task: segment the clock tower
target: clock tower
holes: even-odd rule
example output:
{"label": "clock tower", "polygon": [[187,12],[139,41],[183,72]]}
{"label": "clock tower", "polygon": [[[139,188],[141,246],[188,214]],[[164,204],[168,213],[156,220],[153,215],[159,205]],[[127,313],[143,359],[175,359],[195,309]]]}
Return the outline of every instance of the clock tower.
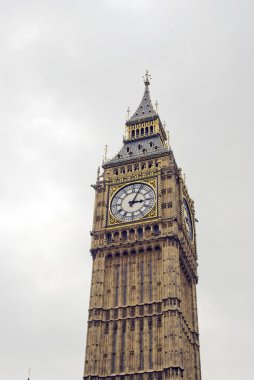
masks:
{"label": "clock tower", "polygon": [[176,162],[158,113],[153,107],[150,97],[150,77],[147,71],[144,78],[145,90],[142,100],[137,110],[126,122],[123,146],[114,158],[104,161],[102,175],[98,174],[97,182],[93,186],[95,190],[95,203],[91,249],[93,264],[84,376],[84,380],[161,380],[174,379],[201,380],[196,290],[197,278],[197,263],[194,202],[190,197],[179,167]]}

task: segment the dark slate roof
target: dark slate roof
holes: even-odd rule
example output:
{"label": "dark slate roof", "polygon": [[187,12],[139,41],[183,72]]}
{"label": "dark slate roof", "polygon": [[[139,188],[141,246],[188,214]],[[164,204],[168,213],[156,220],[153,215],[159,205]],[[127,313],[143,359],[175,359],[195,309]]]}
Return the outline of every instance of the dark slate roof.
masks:
{"label": "dark slate roof", "polygon": [[119,164],[130,161],[134,159],[138,159],[147,158],[155,155],[164,153],[169,152],[169,148],[164,146],[159,135],[156,135],[142,139],[130,141],[125,141],[124,145],[117,155],[113,158],[107,161],[103,166],[107,167],[106,166],[114,164]]}
{"label": "dark slate roof", "polygon": [[126,124],[132,124],[136,122],[142,121],[146,119],[154,118],[154,117],[158,116],[156,111],[154,110],[150,97],[149,86],[149,82],[145,82],[145,91],[141,102],[135,113],[133,115],[127,122]]}

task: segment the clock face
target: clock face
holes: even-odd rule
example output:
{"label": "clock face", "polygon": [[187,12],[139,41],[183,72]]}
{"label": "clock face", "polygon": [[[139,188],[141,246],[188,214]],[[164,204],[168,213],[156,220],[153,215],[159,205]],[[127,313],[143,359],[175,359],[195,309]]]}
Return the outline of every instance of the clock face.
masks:
{"label": "clock face", "polygon": [[114,217],[120,221],[131,221],[139,219],[143,217],[149,213],[155,205],[156,197],[153,188],[148,185],[144,183],[134,183],[126,186],[122,188],[116,193],[111,202],[111,212]]}
{"label": "clock face", "polygon": [[189,238],[192,240],[193,238],[193,227],[191,213],[187,202],[186,199],[183,199],[184,212],[184,216],[185,224]]}

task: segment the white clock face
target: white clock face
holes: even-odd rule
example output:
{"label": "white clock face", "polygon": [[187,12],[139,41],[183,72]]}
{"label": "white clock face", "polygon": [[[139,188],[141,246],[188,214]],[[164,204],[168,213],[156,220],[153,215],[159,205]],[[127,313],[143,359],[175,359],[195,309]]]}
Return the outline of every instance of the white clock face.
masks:
{"label": "white clock face", "polygon": [[151,211],[155,204],[155,193],[152,187],[144,183],[134,183],[126,186],[120,189],[113,198],[111,204],[111,212],[113,216],[117,219],[121,221],[131,221],[139,219],[147,215]]}

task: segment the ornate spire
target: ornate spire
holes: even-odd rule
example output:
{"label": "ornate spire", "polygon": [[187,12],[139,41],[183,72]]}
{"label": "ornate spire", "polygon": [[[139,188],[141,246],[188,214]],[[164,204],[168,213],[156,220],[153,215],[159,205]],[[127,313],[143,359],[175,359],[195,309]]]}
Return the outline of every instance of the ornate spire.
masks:
{"label": "ornate spire", "polygon": [[151,76],[147,70],[144,76],[143,76],[145,87],[145,91],[141,102],[135,113],[132,116],[127,122],[127,125],[136,123],[144,121],[147,119],[152,119],[157,116],[157,112],[154,109],[151,101],[149,89],[150,82]]}

